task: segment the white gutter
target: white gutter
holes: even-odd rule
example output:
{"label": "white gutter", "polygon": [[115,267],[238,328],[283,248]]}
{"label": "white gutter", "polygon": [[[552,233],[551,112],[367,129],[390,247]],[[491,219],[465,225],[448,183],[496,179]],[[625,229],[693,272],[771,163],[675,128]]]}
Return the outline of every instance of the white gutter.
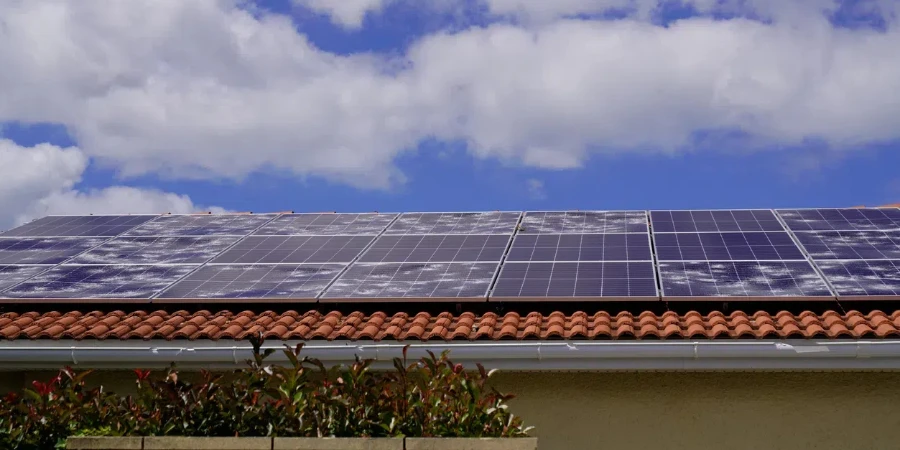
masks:
{"label": "white gutter", "polygon": [[[540,371],[545,370],[880,370],[900,369],[900,340],[860,340],[700,341],[615,341],[419,342],[411,344],[408,357],[413,360],[425,355],[427,350],[437,353],[448,350],[453,361],[472,368],[477,361],[489,369]],[[80,368],[112,369],[163,368],[174,362],[182,369],[228,369],[245,367],[253,348],[245,342],[223,341],[72,341],[70,345],[59,341],[17,341],[0,342],[0,371],[54,369],[67,365]],[[330,342],[313,341],[306,343],[301,354],[320,359],[327,365],[353,362],[355,356],[374,359],[376,368],[392,368],[392,358],[401,356],[404,343],[378,343],[362,341]],[[277,349],[266,361],[279,365],[287,362],[281,343],[267,342],[263,348]]]}

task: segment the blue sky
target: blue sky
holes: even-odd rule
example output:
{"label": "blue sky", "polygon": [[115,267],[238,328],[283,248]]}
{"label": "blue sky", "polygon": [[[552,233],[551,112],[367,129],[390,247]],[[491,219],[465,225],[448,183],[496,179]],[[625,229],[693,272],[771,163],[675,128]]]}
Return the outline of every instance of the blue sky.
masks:
{"label": "blue sky", "polygon": [[[369,0],[360,24],[353,23],[355,11],[342,11],[330,0],[268,0],[251,4],[212,3],[210,17],[227,18],[232,30],[246,25],[234,10],[249,11],[259,34],[268,26],[282,41],[270,53],[217,57],[216,27],[166,37],[164,27],[122,42],[176,42],[174,50],[158,54],[161,64],[153,64],[153,44],[134,52],[145,52],[146,68],[134,67],[106,54],[84,70],[71,69],[71,78],[49,79],[38,102],[0,104],[0,139],[6,139],[11,160],[40,166],[31,180],[9,175],[0,194],[4,223],[46,213],[145,212],[159,208],[187,210],[212,206],[239,211],[372,211],[756,208],[874,205],[900,201],[900,119],[890,115],[894,68],[876,64],[891,43],[900,45],[890,10],[865,2],[843,2],[822,12],[824,2],[800,0],[794,11],[763,2],[732,8],[629,0],[572,1],[572,10],[548,11],[522,0],[516,9],[503,9],[519,0],[413,3],[403,0]],[[566,75],[565,65],[602,57],[613,45],[623,56],[586,71],[582,81],[617,77],[614,88],[585,88],[582,101],[577,84],[568,90],[543,89],[541,83],[553,84],[557,73],[540,75],[544,66],[525,65],[494,84],[486,82],[520,58],[537,59],[538,51],[513,42],[513,32],[555,45],[549,53],[582,52],[580,57],[548,61]],[[657,32],[652,45],[671,45],[688,26],[705,43],[719,34],[735,43],[734,57],[708,64],[704,56],[725,49],[670,46],[684,53],[667,68],[633,68],[649,44],[638,37]],[[159,124],[130,113],[154,102],[147,92],[176,101],[188,112],[191,87],[211,81],[241,92],[228,105],[205,103],[205,114],[169,112]],[[250,102],[265,111],[269,101],[300,87],[291,84],[291,70],[342,81],[313,88],[287,113],[243,123],[220,111]],[[743,33],[772,33],[775,42],[803,53],[821,52],[828,69],[791,69],[795,56],[741,41]],[[676,71],[690,72],[693,57],[716,74],[709,101],[702,81],[688,86]],[[80,156],[60,165],[66,176],[46,170],[34,148],[46,144],[49,159],[72,147]],[[66,60],[22,64],[21,90],[32,88],[28,81]],[[95,54],[87,45],[118,41],[116,34],[129,32],[123,28],[102,28],[83,49],[88,58]],[[131,86],[129,77],[142,80],[143,97],[108,100]],[[482,72],[468,61],[507,58],[513,62]],[[333,117],[316,117],[342,98],[353,104]],[[629,26],[591,42],[588,32],[604,33],[615,22]],[[292,67],[281,68],[276,55],[291,45]],[[867,101],[868,78],[887,107]],[[476,93],[460,104],[446,85]],[[480,101],[514,82],[523,90],[499,93],[491,104]],[[366,99],[366,93],[397,81],[396,88]],[[818,99],[815,95],[858,99],[846,104]],[[20,16],[0,14],[8,23],[39,12],[22,10]],[[383,131],[389,115],[402,131]],[[792,27],[819,38],[794,37]],[[573,125],[557,118],[574,110]],[[416,98],[436,93],[433,100],[419,105]],[[70,10],[73,29],[83,15]],[[881,38],[884,46],[866,43],[869,36]],[[163,92],[153,91],[156,80],[164,80]],[[484,55],[474,54],[484,45],[494,46]],[[367,79],[357,80],[354,72],[367,70]],[[480,45],[463,45],[470,34]],[[310,62],[303,52],[315,52],[318,59]],[[235,163],[209,163],[217,158],[231,159]],[[639,10],[644,3],[653,7],[647,15]],[[855,64],[849,54],[873,65]],[[559,37],[570,31],[575,42]],[[449,82],[440,71],[455,73]],[[655,89],[660,94],[632,94]]]}

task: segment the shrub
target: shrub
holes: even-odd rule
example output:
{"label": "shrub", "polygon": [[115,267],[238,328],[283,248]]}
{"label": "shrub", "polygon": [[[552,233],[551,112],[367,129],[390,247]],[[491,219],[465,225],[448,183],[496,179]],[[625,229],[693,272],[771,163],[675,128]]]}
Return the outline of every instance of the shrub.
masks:
{"label": "shrub", "polygon": [[438,357],[432,353],[416,362],[407,362],[407,346],[403,351],[403,358],[394,358],[394,369],[389,371],[371,371],[372,360],[358,360],[352,365],[327,368],[318,360],[300,356],[302,345],[284,350],[290,364],[284,366],[266,365],[265,360],[274,350],[260,351],[261,341],[254,341],[254,352],[247,368],[234,372],[229,378],[203,370],[197,382],[183,381],[174,365],[161,377],[144,370],[135,370],[137,391],[135,395],[121,396],[97,388],[88,390],[84,381],[91,371],[78,373],[67,367],[47,383],[35,381],[32,388],[5,397],[0,408],[0,448],[37,449],[60,447],[69,435],[110,436],[223,436],[336,437],[520,437],[528,434],[520,419],[507,410],[506,402],[513,397],[499,392],[487,384],[490,374],[479,364],[476,371],[467,371],[450,360],[447,351]]}

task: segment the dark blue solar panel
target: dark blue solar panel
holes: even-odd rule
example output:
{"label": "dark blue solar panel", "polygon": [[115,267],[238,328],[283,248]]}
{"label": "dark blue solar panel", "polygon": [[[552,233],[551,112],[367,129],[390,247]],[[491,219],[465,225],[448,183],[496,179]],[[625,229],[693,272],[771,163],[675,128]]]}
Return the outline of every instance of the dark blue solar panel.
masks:
{"label": "dark blue solar panel", "polygon": [[368,250],[360,257],[359,262],[391,262],[395,263],[408,262],[416,263],[429,262],[500,262],[510,240],[510,235],[386,235],[378,238]]}
{"label": "dark blue solar panel", "polygon": [[367,245],[372,242],[375,236],[251,236],[242,240],[237,244],[213,260],[212,263],[233,264],[286,263],[294,264],[307,263],[348,263],[354,260]]}
{"label": "dark blue solar panel", "polygon": [[517,235],[507,257],[507,261],[542,261],[546,262],[561,261],[651,261],[652,257],[649,235],[645,233],[633,234],[571,234]]}
{"label": "dark blue solar panel", "polygon": [[783,227],[771,210],[694,210],[692,211],[651,211],[650,214],[654,232],[725,232],[776,231],[784,231]]}
{"label": "dark blue solar panel", "polygon": [[877,297],[894,297],[900,299],[900,260],[882,260],[880,261],[822,261],[817,263],[820,269],[836,291],[840,299],[852,299],[856,298],[863,299]]}
{"label": "dark blue solar panel", "polygon": [[659,263],[659,274],[662,287],[663,299],[682,298],[692,299],[712,297],[777,298],[834,298],[826,284],[809,263],[804,261],[787,261],[783,262],[671,262]]}
{"label": "dark blue solar panel", "polygon": [[400,234],[512,234],[515,230],[520,213],[501,212],[469,212],[465,213],[403,213],[397,219],[384,233],[389,235]]}
{"label": "dark blue solar panel", "polygon": [[519,234],[543,234],[566,233],[588,234],[603,233],[648,233],[647,214],[643,211],[570,211],[568,212],[526,212],[521,223]]}
{"label": "dark blue solar panel", "polygon": [[790,230],[797,231],[854,231],[877,230],[900,230],[900,209],[894,208],[887,208],[883,209],[820,209],[798,210],[779,210],[778,212]]}
{"label": "dark blue solar panel", "polygon": [[900,259],[900,232],[858,231],[823,231],[821,232],[797,232],[796,236],[807,252],[814,260],[831,259]]}
{"label": "dark blue solar panel", "polygon": [[521,300],[548,298],[575,299],[648,299],[657,297],[656,284],[652,262],[566,262],[548,263],[534,262],[532,263],[505,263],[490,296],[492,300]]}
{"label": "dark blue solar panel", "polygon": [[192,273],[158,296],[157,300],[174,299],[217,299],[221,300],[236,299],[289,299],[293,301],[313,301],[341,271],[346,266],[341,264],[311,265],[261,264],[257,265],[207,265]]}
{"label": "dark blue solar panel", "polygon": [[497,263],[424,263],[382,264],[354,263],[344,274],[340,276],[321,298],[324,301],[350,301],[416,299],[436,301],[444,300],[465,301],[485,301],[487,292],[497,267]]}
{"label": "dark blue solar panel", "polygon": [[743,233],[734,232],[730,233],[654,233],[658,261],[726,261],[805,260],[803,253],[786,232],[759,232]]}
{"label": "dark blue solar panel", "polygon": [[106,236],[115,236],[128,231],[137,226],[158,216],[49,216],[34,221],[22,226],[8,231],[2,234],[3,237],[20,236],[50,237],[55,236],[95,236],[99,237]]}
{"label": "dark blue solar panel", "polygon": [[170,215],[160,216],[153,220],[133,229],[124,235],[129,236],[204,236],[225,235],[244,236],[249,234],[274,217],[273,215],[228,214],[222,215]]}
{"label": "dark blue solar panel", "polygon": [[211,236],[209,237],[121,237],[115,238],[73,259],[68,263],[77,264],[168,264],[201,263],[207,262],[241,238],[234,236]]}
{"label": "dark blue solar panel", "polygon": [[106,238],[71,238],[49,237],[47,238],[0,238],[0,264],[58,264],[105,241]]}
{"label": "dark blue solar panel", "polygon": [[49,269],[49,266],[19,266],[10,265],[6,266],[0,266],[0,292],[26,280],[31,277]]}
{"label": "dark blue solar panel", "polygon": [[364,213],[360,214],[327,214],[310,213],[306,214],[289,214],[281,216],[258,230],[254,235],[379,235],[397,215],[393,214]]}
{"label": "dark blue solar panel", "polygon": [[196,267],[188,265],[167,266],[137,265],[74,266],[75,265],[57,266],[42,274],[35,276],[3,293],[3,297],[16,298],[47,299],[77,299],[87,301],[94,299],[148,299]]}

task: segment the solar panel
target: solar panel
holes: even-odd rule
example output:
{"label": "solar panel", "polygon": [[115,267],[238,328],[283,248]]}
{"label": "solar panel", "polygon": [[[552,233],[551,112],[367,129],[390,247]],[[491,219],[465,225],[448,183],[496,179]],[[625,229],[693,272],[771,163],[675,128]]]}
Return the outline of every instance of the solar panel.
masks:
{"label": "solar panel", "polygon": [[510,235],[386,235],[378,238],[368,250],[360,257],[359,262],[485,262],[491,261],[500,262],[510,240]]}
{"label": "solar panel", "polygon": [[132,216],[49,216],[39,219],[17,228],[8,231],[2,234],[3,237],[20,236],[48,237],[61,236],[79,236],[86,237],[90,236],[105,237],[116,236],[158,216],[145,215],[141,216]]}
{"label": "solar panel", "polygon": [[872,300],[882,298],[897,299],[900,295],[900,260],[867,261],[822,261],[817,263],[820,269],[834,288],[840,300],[853,300],[857,299]]}
{"label": "solar panel", "polygon": [[340,264],[305,265],[267,264],[254,265],[226,265],[204,266],[173,285],[156,298],[154,302],[165,302],[169,300],[187,299],[222,300],[233,299],[248,300],[252,299],[301,301],[314,302],[316,298],[341,271],[346,265]]}
{"label": "solar panel", "polygon": [[877,230],[900,230],[900,209],[889,208],[887,209],[813,209],[781,210],[777,211],[784,221],[789,229],[795,231],[854,231]]}
{"label": "solar panel", "polygon": [[103,242],[106,238],[76,238],[54,237],[32,238],[5,238],[0,238],[0,264],[58,264]]}
{"label": "solar panel", "polygon": [[561,262],[505,263],[490,296],[491,300],[502,300],[531,301],[552,298],[568,300],[620,300],[658,299],[658,295],[652,261],[645,262]]}
{"label": "solar panel", "polygon": [[553,234],[572,233],[581,234],[604,233],[647,233],[648,228],[646,211],[570,211],[568,212],[526,212],[521,223],[519,234]]}
{"label": "solar panel", "polygon": [[733,261],[802,260],[806,258],[787,232],[730,232],[728,233],[653,233],[658,261]]}
{"label": "solar panel", "polygon": [[375,235],[380,234],[397,215],[393,214],[366,213],[360,214],[340,214],[334,213],[322,214],[309,213],[305,214],[289,214],[280,216],[254,233],[256,235]]}
{"label": "solar panel", "polygon": [[129,236],[204,236],[225,235],[244,236],[249,234],[268,221],[274,218],[274,215],[261,215],[239,214],[215,215],[203,214],[205,215],[168,215],[160,216],[133,229],[124,235]]}
{"label": "solar panel", "polygon": [[148,299],[196,267],[189,265],[121,265],[87,266],[66,265],[54,267],[48,271],[33,277],[3,293],[3,297],[50,300],[77,299],[82,302],[100,299]]}
{"label": "solar panel", "polygon": [[693,210],[691,211],[651,211],[650,216],[654,232],[733,232],[768,231],[784,231],[784,228],[771,210]]}
{"label": "solar panel", "polygon": [[573,234],[517,235],[505,260],[510,261],[541,261],[545,262],[564,261],[651,261],[652,257],[649,236],[646,232],[630,234]]}
{"label": "solar panel", "polygon": [[49,269],[49,266],[23,266],[8,265],[4,266],[0,266],[0,292],[26,280],[31,277]]}
{"label": "solar panel", "polygon": [[384,233],[389,235],[400,234],[513,234],[521,213],[501,212],[469,212],[467,213],[403,213],[397,219]]}
{"label": "solar panel", "polygon": [[441,301],[485,301],[487,293],[497,267],[497,263],[389,263],[385,264],[355,263],[329,287],[320,299],[333,301],[414,300]]}
{"label": "solar panel", "polygon": [[194,237],[180,236],[182,237],[120,237],[112,239],[93,249],[72,259],[69,263],[76,264],[166,264],[203,263],[208,261],[233,244],[240,238],[235,236],[224,236]]}
{"label": "solar panel", "polygon": [[900,232],[858,231],[822,231],[818,232],[799,232],[795,234],[806,251],[814,260],[829,259],[864,259],[869,260],[876,259],[900,259]]}
{"label": "solar panel", "polygon": [[733,262],[720,262],[696,261],[694,262],[662,262],[658,264],[663,298],[669,300],[708,298],[713,297],[738,297],[749,300],[758,299],[770,300],[780,298],[803,299],[830,299],[834,298],[826,284],[807,261],[761,262],[757,261]]}
{"label": "solar panel", "polygon": [[225,264],[287,263],[291,264],[310,263],[348,263],[355,259],[366,246],[373,241],[374,236],[249,236],[214,259],[211,263]]}

